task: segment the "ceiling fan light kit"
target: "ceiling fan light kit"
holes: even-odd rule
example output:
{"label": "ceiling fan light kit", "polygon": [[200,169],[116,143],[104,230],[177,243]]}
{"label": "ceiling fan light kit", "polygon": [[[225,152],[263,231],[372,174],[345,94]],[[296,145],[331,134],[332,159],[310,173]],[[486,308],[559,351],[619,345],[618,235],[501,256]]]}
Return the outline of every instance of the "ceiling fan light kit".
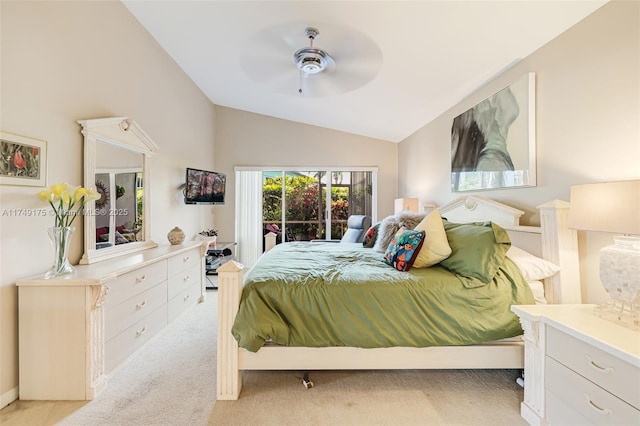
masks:
{"label": "ceiling fan light kit", "polygon": [[314,40],[319,36],[319,31],[317,28],[307,27],[305,33],[310,42],[310,46],[298,50],[294,53],[293,58],[300,71],[300,89],[297,91],[301,94],[303,93],[302,86],[302,78],[311,76],[322,72],[335,65],[333,58],[324,50],[314,47],[313,44]]}
{"label": "ceiling fan light kit", "polygon": [[334,62],[330,55],[324,50],[314,47],[313,44],[314,40],[319,36],[319,30],[312,27],[307,27],[305,33],[310,41],[310,46],[297,50],[294,54],[294,60],[302,74],[316,74],[322,72],[330,66],[334,64]]}
{"label": "ceiling fan light kit", "polygon": [[305,48],[297,51],[294,55],[294,59],[300,70],[304,74],[316,74],[324,71],[327,67],[333,63],[332,58],[324,50],[313,48]]}

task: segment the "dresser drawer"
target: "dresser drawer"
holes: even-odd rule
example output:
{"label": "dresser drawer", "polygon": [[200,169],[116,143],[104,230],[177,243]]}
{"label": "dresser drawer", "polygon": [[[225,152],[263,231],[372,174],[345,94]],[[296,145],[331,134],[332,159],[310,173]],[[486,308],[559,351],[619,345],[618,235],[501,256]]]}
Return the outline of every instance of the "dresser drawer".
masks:
{"label": "dresser drawer", "polygon": [[168,283],[168,299],[171,299],[188,288],[195,284],[200,284],[202,272],[199,264],[186,270],[180,272],[170,277]]}
{"label": "dresser drawer", "polygon": [[196,266],[200,267],[201,263],[201,257],[199,249],[193,249],[188,251],[174,256],[168,259],[168,276],[172,276],[180,272]]}
{"label": "dresser drawer", "polygon": [[105,315],[105,339],[109,340],[150,313],[163,305],[167,303],[167,281],[165,281],[115,306],[108,306]]}
{"label": "dresser drawer", "polygon": [[109,284],[110,288],[107,297],[107,303],[111,306],[119,304],[137,294],[141,293],[167,279],[167,264],[165,259],[124,274],[120,276]]}
{"label": "dresser drawer", "polygon": [[591,421],[583,416],[559,397],[555,394],[547,390],[545,391],[546,411],[547,412],[545,425],[550,426],[583,426],[592,425]]}
{"label": "dresser drawer", "polygon": [[196,304],[201,293],[201,289],[199,284],[194,284],[176,296],[169,300],[168,305],[168,322],[172,321],[188,308]]}
{"label": "dresser drawer", "polygon": [[[573,371],[551,358],[547,356],[545,370],[546,394],[551,393],[578,414],[584,418],[588,419],[590,423],[598,425],[625,425],[640,424],[640,411]],[[555,411],[547,409],[548,413]],[[551,416],[548,420],[551,424]]]}
{"label": "dresser drawer", "polygon": [[551,357],[603,388],[615,394],[628,403],[640,409],[640,369],[605,352],[552,327],[547,327],[547,354]]}
{"label": "dresser drawer", "polygon": [[105,343],[105,368],[106,372],[110,372],[129,356],[138,349],[152,337],[167,325],[167,305],[165,304],[160,307],[135,323],[113,338]]}

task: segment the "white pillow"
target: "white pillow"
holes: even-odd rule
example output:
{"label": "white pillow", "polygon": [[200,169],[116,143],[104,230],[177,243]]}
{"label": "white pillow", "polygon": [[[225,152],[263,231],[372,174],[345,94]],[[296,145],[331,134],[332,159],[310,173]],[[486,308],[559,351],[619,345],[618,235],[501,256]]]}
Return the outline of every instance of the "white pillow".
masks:
{"label": "white pillow", "polygon": [[540,281],[527,281],[532,291],[536,304],[546,304],[548,303],[545,297],[544,284]]}
{"label": "white pillow", "polygon": [[509,249],[506,254],[519,268],[527,281],[535,281],[544,279],[553,276],[562,269],[553,263],[540,258],[531,254],[526,251],[512,245]]}

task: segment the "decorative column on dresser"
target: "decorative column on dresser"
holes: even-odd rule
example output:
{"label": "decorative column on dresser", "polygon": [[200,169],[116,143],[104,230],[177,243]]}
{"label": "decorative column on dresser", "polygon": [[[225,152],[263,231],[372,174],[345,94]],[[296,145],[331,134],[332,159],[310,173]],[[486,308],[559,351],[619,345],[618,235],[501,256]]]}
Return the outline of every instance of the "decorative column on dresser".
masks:
{"label": "decorative column on dresser", "polygon": [[45,279],[39,276],[18,281],[19,313],[19,394],[21,400],[91,400],[107,385],[107,375],[186,309],[204,298],[205,291],[204,282],[206,245],[198,241],[172,246],[160,246],[121,258],[116,258],[89,265],[78,265],[76,275],[55,279]]}

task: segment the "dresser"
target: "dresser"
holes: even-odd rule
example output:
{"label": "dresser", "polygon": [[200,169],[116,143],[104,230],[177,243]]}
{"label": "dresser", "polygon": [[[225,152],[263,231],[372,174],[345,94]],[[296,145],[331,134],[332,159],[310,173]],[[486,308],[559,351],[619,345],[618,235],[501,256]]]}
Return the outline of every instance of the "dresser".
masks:
{"label": "dresser", "polygon": [[525,347],[524,400],[521,405],[521,415],[530,425],[640,425],[640,332],[601,318],[594,314],[595,305],[528,305],[512,307],[512,311],[518,315],[524,331]]}
{"label": "dresser", "polygon": [[204,282],[206,245],[199,241],[170,246],[160,246],[128,255],[87,265],[76,265],[77,274],[69,277],[45,280],[42,275],[17,281],[19,302],[19,395],[21,400],[91,400],[106,386],[108,377],[129,357],[178,316],[199,301],[204,300],[205,291]]}

